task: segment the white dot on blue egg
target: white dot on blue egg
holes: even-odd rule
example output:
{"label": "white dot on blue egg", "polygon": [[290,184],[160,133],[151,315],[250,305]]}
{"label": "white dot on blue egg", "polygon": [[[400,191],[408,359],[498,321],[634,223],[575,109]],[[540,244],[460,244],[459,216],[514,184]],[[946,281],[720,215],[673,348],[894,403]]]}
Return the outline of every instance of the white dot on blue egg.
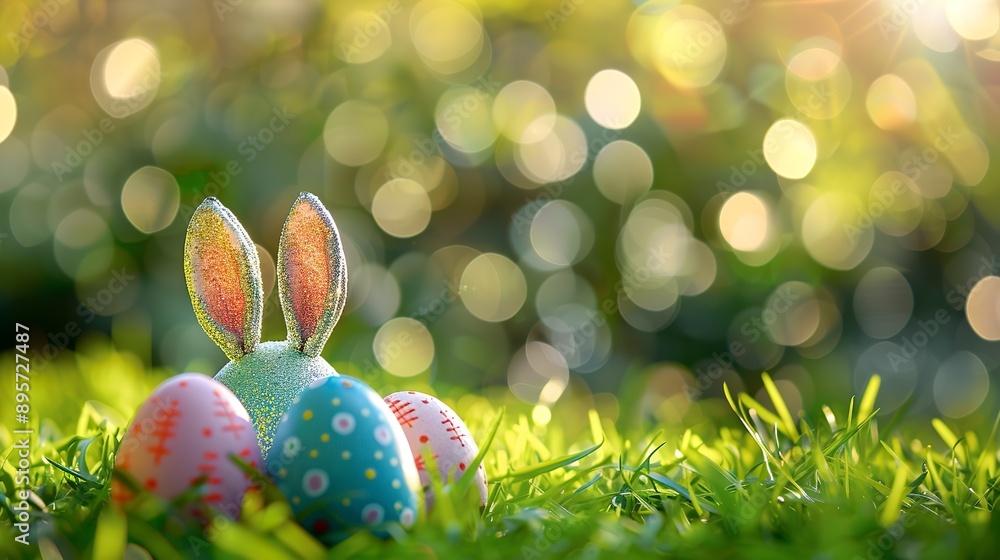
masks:
{"label": "white dot on blue egg", "polygon": [[309,469],[305,474],[302,481],[304,493],[311,497],[315,497],[324,493],[328,487],[329,483],[328,475],[321,469]]}
{"label": "white dot on blue egg", "polygon": [[361,513],[362,521],[370,525],[375,525],[382,522],[384,518],[384,508],[380,505],[376,503],[370,503],[363,508]]}
{"label": "white dot on blue egg", "polygon": [[331,426],[338,434],[345,435],[349,435],[354,431],[356,423],[354,416],[346,412],[341,412],[334,415],[331,422]]}
{"label": "white dot on blue egg", "polygon": [[375,428],[374,433],[374,437],[376,441],[380,444],[384,446],[388,446],[392,442],[392,438],[391,433],[387,426],[380,425]]}

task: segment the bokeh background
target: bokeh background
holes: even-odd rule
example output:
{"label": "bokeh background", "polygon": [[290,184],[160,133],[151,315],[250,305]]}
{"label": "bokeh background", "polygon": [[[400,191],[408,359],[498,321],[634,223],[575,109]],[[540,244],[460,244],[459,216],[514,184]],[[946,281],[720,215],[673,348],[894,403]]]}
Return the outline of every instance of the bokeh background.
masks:
{"label": "bokeh background", "polygon": [[318,194],[332,212],[345,242],[350,275],[348,307],[324,354],[340,372],[360,376],[379,390],[431,387],[438,393],[516,396],[542,426],[563,409],[577,415],[592,405],[609,419],[642,418],[680,427],[724,411],[723,382],[767,401],[758,372],[770,371],[790,408],[818,414],[821,403],[859,393],[873,373],[882,375],[881,414],[940,416],[971,425],[991,418],[997,403],[994,371],[1000,359],[1000,265],[996,261],[1000,200],[993,155],[1000,131],[1000,13],[994,0],[855,1],[391,0],[344,2],[257,0],[149,2],[14,0],[0,4],[0,316],[32,327],[32,376],[66,396],[35,394],[44,414],[80,413],[59,403],[94,398],[126,412],[165,376],[186,370],[214,374],[226,360],[197,325],[183,281],[182,254],[187,218],[205,196],[215,195],[236,214],[259,247],[267,293],[263,339],[284,338],[273,267],[281,225],[295,196],[304,189]]}

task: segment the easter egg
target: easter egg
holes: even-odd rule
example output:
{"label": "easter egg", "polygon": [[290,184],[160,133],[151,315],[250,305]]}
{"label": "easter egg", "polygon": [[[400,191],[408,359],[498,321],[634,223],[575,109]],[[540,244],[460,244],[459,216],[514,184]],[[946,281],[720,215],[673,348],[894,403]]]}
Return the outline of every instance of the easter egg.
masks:
{"label": "easter egg", "polygon": [[[116,469],[128,474],[140,485],[156,495],[170,499],[198,484],[204,502],[232,518],[238,517],[244,494],[253,481],[231,458],[232,454],[255,468],[263,464],[257,438],[247,411],[233,393],[222,384],[202,374],[186,373],[172,377],[157,387],[136,413],[123,438],[116,457]],[[121,503],[133,497],[131,491],[123,484],[116,480],[112,488],[112,498]]]}
{"label": "easter egg", "polygon": [[272,449],[267,462],[267,469],[289,502],[300,523],[324,542],[335,543],[357,530],[368,528],[382,537],[391,523],[409,527],[415,522],[420,508],[418,475],[404,435],[389,409],[377,394],[365,384],[349,376],[337,376],[314,381],[297,396],[278,424]]}
{"label": "easter egg", "polygon": [[[402,428],[415,461],[422,484],[428,489],[426,498],[428,507],[432,504],[429,475],[425,466],[424,453],[428,451],[434,456],[443,481],[447,481],[450,472],[452,481],[457,481],[466,471],[479,451],[478,447],[461,418],[447,405],[433,396],[413,391],[404,391],[391,394],[384,399]],[[487,482],[484,466],[480,464],[474,476],[474,485],[478,490],[481,506],[487,503]]]}

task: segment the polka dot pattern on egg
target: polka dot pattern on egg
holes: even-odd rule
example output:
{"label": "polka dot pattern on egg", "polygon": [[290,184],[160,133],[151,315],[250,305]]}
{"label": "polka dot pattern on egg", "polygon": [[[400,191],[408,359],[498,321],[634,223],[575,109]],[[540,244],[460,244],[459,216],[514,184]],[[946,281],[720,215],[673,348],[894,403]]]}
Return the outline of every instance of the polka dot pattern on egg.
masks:
{"label": "polka dot pattern on egg", "polygon": [[275,435],[275,447],[283,451],[269,457],[269,472],[284,473],[276,478],[278,486],[288,499],[304,527],[328,544],[338,542],[355,530],[368,529],[385,536],[385,524],[395,523],[408,527],[415,523],[420,506],[418,495],[421,489],[418,473],[406,440],[390,409],[372,389],[356,379],[341,376],[315,381],[303,391],[278,426]]}

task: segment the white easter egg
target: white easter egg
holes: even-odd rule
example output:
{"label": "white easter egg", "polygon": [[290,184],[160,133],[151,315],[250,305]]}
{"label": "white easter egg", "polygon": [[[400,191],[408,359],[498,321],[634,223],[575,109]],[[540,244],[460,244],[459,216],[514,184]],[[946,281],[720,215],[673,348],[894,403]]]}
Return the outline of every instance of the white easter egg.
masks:
{"label": "white easter egg", "polygon": [[[435,397],[415,391],[401,391],[387,396],[384,400],[394,414],[403,431],[415,460],[422,485],[427,488],[426,497],[428,508],[433,502],[430,486],[430,479],[423,456],[428,449],[437,463],[442,480],[448,481],[449,472],[453,481],[457,481],[466,471],[480,450],[462,419],[447,405]],[[484,467],[480,464],[474,476],[474,484],[480,497],[481,506],[487,503],[487,479]]]}

